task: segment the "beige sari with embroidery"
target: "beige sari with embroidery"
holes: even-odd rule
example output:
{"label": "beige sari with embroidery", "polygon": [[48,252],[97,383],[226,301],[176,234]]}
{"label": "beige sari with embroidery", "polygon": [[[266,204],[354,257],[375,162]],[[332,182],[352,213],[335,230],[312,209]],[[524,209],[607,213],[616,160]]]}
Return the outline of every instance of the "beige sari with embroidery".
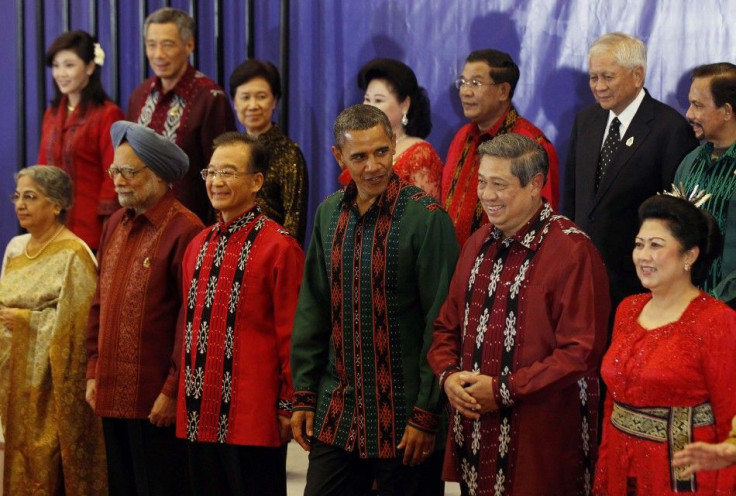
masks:
{"label": "beige sari with embroidery", "polygon": [[30,235],[23,235],[12,239],[6,251],[0,283],[0,307],[17,309],[12,332],[0,323],[0,410],[5,440],[4,495],[100,495],[107,494],[106,462],[101,423],[85,402],[86,370],[85,331],[88,313],[97,281],[95,261],[85,244],[79,239],[63,239],[53,242],[36,258],[30,259],[22,253]]}

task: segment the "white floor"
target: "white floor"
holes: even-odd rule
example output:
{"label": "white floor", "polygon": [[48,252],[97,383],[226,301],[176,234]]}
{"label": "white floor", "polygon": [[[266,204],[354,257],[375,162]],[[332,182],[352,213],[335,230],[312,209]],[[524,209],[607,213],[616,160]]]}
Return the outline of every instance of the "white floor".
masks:
{"label": "white floor", "polygon": [[[287,492],[288,496],[302,496],[304,490],[308,460],[308,453],[303,450],[296,442],[292,441],[288,448],[287,463]],[[446,483],[445,492],[445,496],[460,496],[460,489],[458,483]]]}

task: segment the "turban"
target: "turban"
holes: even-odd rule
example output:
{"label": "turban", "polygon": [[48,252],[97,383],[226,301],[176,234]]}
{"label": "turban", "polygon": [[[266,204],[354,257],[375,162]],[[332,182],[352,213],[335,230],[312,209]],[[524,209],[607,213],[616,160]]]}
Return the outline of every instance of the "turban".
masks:
{"label": "turban", "polygon": [[117,121],[111,126],[110,133],[114,147],[118,148],[123,141],[127,141],[141,161],[158,176],[167,182],[174,182],[182,178],[186,173],[189,167],[189,160],[187,155],[182,151],[180,147],[166,139],[152,130],[142,125],[127,121]]}

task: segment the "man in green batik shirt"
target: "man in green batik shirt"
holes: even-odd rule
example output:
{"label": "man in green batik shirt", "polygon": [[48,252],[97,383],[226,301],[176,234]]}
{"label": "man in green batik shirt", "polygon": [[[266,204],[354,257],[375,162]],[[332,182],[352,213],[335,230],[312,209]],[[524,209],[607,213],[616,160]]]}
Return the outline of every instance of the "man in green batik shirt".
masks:
{"label": "man in green batik shirt", "polygon": [[[349,172],[352,179],[348,186],[327,198],[317,209],[294,323],[291,360],[295,394],[291,424],[296,441],[310,453],[305,495],[368,494],[375,480],[380,492],[403,495],[443,493],[440,477],[442,454],[434,448],[442,410],[438,382],[425,358],[432,340],[433,322],[444,300],[458,254],[452,222],[436,201],[421,189],[403,182],[391,171],[396,142],[388,118],[375,107],[360,104],[344,110],[335,121],[333,155]],[[438,481],[434,489],[421,486],[430,479]]]}
{"label": "man in green batik shirt", "polygon": [[693,71],[689,97],[690,105],[686,115],[695,132],[697,138],[706,141],[686,156],[678,167],[675,177],[675,185],[682,184],[688,196],[695,191],[705,191],[712,196],[701,206],[715,217],[724,236],[724,249],[721,257],[714,262],[703,289],[729,304],[732,308],[736,307],[736,114],[736,65],[724,62],[696,67]]}

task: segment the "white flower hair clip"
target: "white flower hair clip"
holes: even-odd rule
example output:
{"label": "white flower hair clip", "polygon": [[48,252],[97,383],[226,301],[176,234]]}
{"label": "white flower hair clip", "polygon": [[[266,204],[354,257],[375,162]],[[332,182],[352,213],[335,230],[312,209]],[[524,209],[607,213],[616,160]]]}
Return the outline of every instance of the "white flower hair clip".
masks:
{"label": "white flower hair clip", "polygon": [[672,190],[663,192],[662,194],[679,198],[686,200],[694,204],[696,207],[701,208],[702,206],[712,195],[704,190],[699,190],[699,186],[695,185],[690,195],[687,195],[683,184],[681,181],[678,186],[672,183]]}
{"label": "white flower hair clip", "polygon": [[95,44],[94,42],[94,60],[93,60],[96,65],[100,67],[104,65],[105,55],[105,53],[102,48],[100,44],[96,42]]}

